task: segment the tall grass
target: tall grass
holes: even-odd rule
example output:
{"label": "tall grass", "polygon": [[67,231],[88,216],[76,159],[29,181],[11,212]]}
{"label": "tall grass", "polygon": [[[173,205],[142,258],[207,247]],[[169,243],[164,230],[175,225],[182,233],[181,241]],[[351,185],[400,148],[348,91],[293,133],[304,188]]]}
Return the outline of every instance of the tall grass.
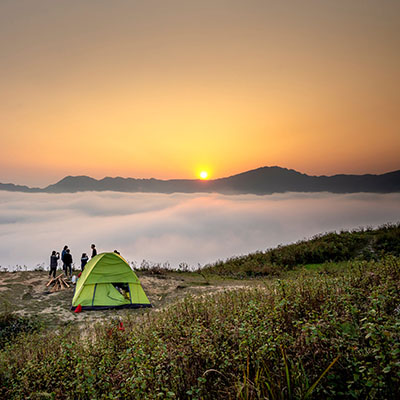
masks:
{"label": "tall grass", "polygon": [[121,321],[115,320],[76,331],[73,327],[56,332],[21,334],[0,353],[0,397],[11,399],[37,399],[42,398],[73,399],[158,399],[162,398],[191,399],[269,399],[340,398],[379,399],[400,398],[400,258],[389,256],[378,262],[350,262],[347,270],[329,274],[301,273],[292,278],[267,282],[264,289],[238,290],[200,297],[189,297],[159,312],[148,313]]}

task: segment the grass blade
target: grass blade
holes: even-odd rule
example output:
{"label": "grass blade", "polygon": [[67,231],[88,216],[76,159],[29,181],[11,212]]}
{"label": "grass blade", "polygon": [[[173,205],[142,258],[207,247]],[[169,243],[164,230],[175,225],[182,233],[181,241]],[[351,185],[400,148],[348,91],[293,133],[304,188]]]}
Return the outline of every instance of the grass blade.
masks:
{"label": "grass blade", "polygon": [[285,350],[283,346],[281,344],[281,350],[284,362],[285,368],[285,373],[288,390],[289,399],[292,399],[291,386],[291,380],[290,371],[289,367]]}
{"label": "grass blade", "polygon": [[311,395],[313,391],[318,384],[321,380],[333,366],[338,360],[340,357],[340,355],[338,355],[325,370],[321,375],[307,391],[304,396],[304,400],[308,399]]}

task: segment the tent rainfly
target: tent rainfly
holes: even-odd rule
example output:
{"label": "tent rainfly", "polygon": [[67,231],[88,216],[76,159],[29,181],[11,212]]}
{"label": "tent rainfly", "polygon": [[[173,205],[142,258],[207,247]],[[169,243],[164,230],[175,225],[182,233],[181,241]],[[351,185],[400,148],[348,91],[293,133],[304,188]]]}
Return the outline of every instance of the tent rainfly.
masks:
{"label": "tent rainfly", "polygon": [[119,254],[113,253],[101,253],[91,259],[87,264],[81,276],[78,280],[76,286],[71,309],[75,310],[78,305],[81,305],[82,310],[94,310],[116,308],[133,308],[152,307],[143,289],[137,276],[124,259]]}

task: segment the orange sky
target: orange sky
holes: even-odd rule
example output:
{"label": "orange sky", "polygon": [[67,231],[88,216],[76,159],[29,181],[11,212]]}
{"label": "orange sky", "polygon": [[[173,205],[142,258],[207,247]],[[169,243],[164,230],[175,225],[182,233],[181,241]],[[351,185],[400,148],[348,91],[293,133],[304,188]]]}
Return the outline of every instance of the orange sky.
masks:
{"label": "orange sky", "polygon": [[3,0],[0,5],[0,181],[42,186],[55,182],[66,175],[117,176],[169,178],[195,178],[201,169],[209,170],[210,178],[226,176],[265,165],[279,165],[315,175],[342,173],[381,173],[400,168],[400,112],[400,3],[396,0],[369,1],[363,0],[324,2],[320,0],[296,2],[205,0],[197,2],[160,0],[154,1],[89,0],[82,2],[60,1]]}

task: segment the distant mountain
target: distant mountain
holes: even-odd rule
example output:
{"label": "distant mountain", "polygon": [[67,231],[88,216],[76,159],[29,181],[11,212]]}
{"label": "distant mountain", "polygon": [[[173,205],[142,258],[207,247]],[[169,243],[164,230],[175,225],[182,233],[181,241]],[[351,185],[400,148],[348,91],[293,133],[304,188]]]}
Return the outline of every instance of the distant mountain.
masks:
{"label": "distant mountain", "polygon": [[11,183],[7,183],[7,184],[0,183],[0,190],[7,191],[29,192],[40,192],[45,190],[43,189],[35,188],[31,188],[27,186],[16,185]]}
{"label": "distant mountain", "polygon": [[400,192],[400,170],[378,175],[369,174],[365,175],[310,176],[293,170],[274,166],[276,167],[264,167],[252,170],[228,177],[214,180],[169,180],[122,178],[118,177],[114,178],[108,177],[99,180],[86,176],[68,176],[56,183],[41,189],[9,184],[0,184],[0,190],[31,192],[66,193],[86,191],[150,192],[159,193],[168,193],[181,192],[185,193],[204,192],[216,192],[226,194],[267,194],[289,192],[320,192],[345,193],[366,192],[383,193]]}

